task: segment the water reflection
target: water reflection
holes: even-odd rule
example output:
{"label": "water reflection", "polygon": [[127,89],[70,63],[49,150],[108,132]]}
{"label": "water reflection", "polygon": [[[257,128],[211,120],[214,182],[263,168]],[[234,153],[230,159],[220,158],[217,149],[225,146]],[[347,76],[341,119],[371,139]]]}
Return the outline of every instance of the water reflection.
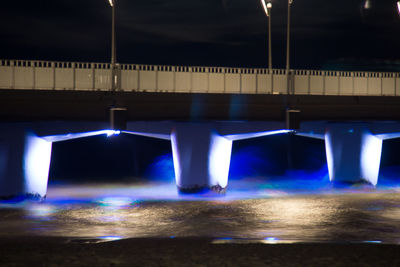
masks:
{"label": "water reflection", "polygon": [[[256,194],[256,198],[243,198],[243,191],[231,192],[229,197],[201,199],[194,197],[181,197],[175,193],[165,193],[161,188],[140,186],[119,186],[110,187],[102,185],[87,187],[56,187],[50,188],[47,200],[41,203],[0,204],[0,234],[9,236],[24,235],[59,236],[91,242],[102,242],[113,241],[125,238],[154,237],[169,238],[192,237],[204,237],[214,239],[214,243],[239,242],[257,242],[267,244],[273,244],[299,242],[341,242],[400,243],[400,195],[395,191],[368,191],[355,194],[344,191],[331,191],[325,194],[292,194],[275,192],[264,197]],[[155,194],[160,194],[158,200]],[[144,192],[150,193],[145,197]]]}

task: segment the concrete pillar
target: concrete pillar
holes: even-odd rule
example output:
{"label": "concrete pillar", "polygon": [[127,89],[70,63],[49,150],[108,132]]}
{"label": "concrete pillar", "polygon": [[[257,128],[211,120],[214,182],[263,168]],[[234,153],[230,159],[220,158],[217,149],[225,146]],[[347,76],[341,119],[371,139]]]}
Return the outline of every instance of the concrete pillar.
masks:
{"label": "concrete pillar", "polygon": [[47,141],[26,130],[21,126],[9,124],[1,126],[0,139],[0,198],[9,198],[18,196],[22,196],[36,199],[40,199],[44,198],[46,194],[51,155],[52,142]]}
{"label": "concrete pillar", "polygon": [[171,140],[176,181],[177,187],[181,193],[188,193],[203,192],[209,190],[224,194],[227,186],[232,146],[232,141],[220,135],[213,129],[211,125],[204,123],[182,123],[176,125],[171,134]]}
{"label": "concrete pillar", "polygon": [[328,127],[325,136],[325,141],[327,160],[329,172],[330,180],[334,182],[354,184],[352,183],[366,182],[375,186],[378,180],[379,171],[382,147],[382,140],[370,133],[368,129],[361,126],[355,126],[344,124],[340,124],[336,125],[332,125]]}

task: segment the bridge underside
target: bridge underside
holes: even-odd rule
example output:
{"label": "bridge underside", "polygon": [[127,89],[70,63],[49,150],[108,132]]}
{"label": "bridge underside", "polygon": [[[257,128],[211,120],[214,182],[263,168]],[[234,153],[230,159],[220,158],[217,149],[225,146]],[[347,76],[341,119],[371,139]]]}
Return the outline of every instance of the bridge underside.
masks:
{"label": "bridge underside", "polygon": [[[124,129],[129,133],[170,140],[172,147],[177,186],[183,192],[199,191],[205,188],[223,192],[227,185],[232,142],[237,140],[290,131],[292,122],[285,124],[286,109],[300,110],[301,128],[295,127],[297,134],[325,140],[330,179],[336,182],[352,182],[365,181],[376,186],[383,139],[398,137],[400,130],[400,103],[400,97],[309,96],[212,94],[104,92],[0,90],[0,197],[25,194],[43,197],[46,192],[52,142],[93,135],[104,134],[112,135]],[[125,119],[128,123],[122,128],[111,128],[108,120],[110,108],[114,106],[127,108]]]}
{"label": "bridge underside", "polygon": [[[400,137],[400,124],[393,122],[374,122],[368,123],[356,122],[338,123],[325,121],[309,122],[303,122],[297,132],[286,130],[284,122],[232,122],[228,121],[204,122],[173,122],[169,121],[157,122],[145,121],[147,122],[128,122],[125,133],[152,137],[171,141],[177,187],[181,193],[189,193],[210,190],[220,192],[224,192],[228,184],[228,176],[231,156],[232,142],[238,140],[276,134],[295,133],[301,135],[325,140],[326,152],[330,178],[332,182],[346,183],[357,183],[362,182],[374,185],[378,184],[378,177],[383,139]],[[52,143],[65,140],[104,134],[109,136],[121,133],[119,129],[108,129],[106,123],[88,122],[43,122],[39,123],[0,123],[0,197],[10,197],[18,195],[26,195],[40,199],[46,195]]]}

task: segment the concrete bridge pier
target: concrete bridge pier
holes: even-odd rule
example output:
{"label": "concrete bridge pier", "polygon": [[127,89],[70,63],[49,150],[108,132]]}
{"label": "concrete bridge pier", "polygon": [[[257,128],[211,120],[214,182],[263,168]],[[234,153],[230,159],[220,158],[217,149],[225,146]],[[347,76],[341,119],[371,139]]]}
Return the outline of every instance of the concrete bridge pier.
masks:
{"label": "concrete bridge pier", "polygon": [[0,134],[0,197],[5,198],[19,196],[25,196],[30,198],[39,199],[43,198],[46,194],[51,155],[52,143],[40,137],[22,125],[13,125],[3,125]]}
{"label": "concrete bridge pier", "polygon": [[46,197],[52,147],[53,142],[63,141],[78,138],[105,134],[109,136],[120,133],[116,130],[97,130],[106,128],[104,123],[73,122],[69,123],[59,122],[41,122],[36,123],[0,123],[0,199],[4,199],[16,197],[23,197],[40,200]]}
{"label": "concrete bridge pier", "polygon": [[378,181],[379,170],[382,150],[382,140],[370,132],[368,128],[362,126],[341,124],[335,125],[331,124],[326,128],[325,139],[325,143],[327,160],[330,180],[335,183],[342,184],[368,183],[375,186]]}
{"label": "concrete bridge pier", "polygon": [[232,146],[232,141],[218,134],[211,125],[205,124],[183,123],[175,126],[171,134],[171,140],[175,173],[178,190],[182,193],[192,193],[208,191],[209,190],[221,193],[225,192],[227,186]]}

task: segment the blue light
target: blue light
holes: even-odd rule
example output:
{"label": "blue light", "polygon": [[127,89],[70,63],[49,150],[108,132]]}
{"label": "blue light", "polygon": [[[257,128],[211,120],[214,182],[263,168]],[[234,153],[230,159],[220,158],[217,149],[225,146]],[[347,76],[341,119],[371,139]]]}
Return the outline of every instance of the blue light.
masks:
{"label": "blue light", "polygon": [[105,134],[109,137],[114,135],[118,135],[122,132],[121,131],[115,130],[98,130],[100,131],[95,131],[79,133],[73,133],[58,135],[50,136],[46,136],[42,138],[44,139],[51,142],[56,142],[69,140],[81,138],[86,137],[96,136]]}
{"label": "blue light", "polygon": [[250,176],[257,177],[259,176],[262,169],[268,169],[270,170],[276,168],[269,161],[266,157],[261,147],[257,146],[247,146],[249,147],[242,148],[238,150],[233,154],[232,154],[230,171],[229,175],[230,179],[242,178],[246,176]]}
{"label": "blue light", "polygon": [[123,237],[119,236],[100,236],[102,237],[98,237],[96,238],[104,241],[106,242],[109,241],[117,241],[123,239]]}
{"label": "blue light", "polygon": [[291,130],[277,130],[273,131],[268,131],[258,132],[246,133],[238,134],[224,135],[224,137],[230,140],[235,141],[247,139],[260,137],[273,135],[284,134],[289,133],[294,131]]}
{"label": "blue light", "polygon": [[150,177],[158,181],[173,182],[175,181],[175,177],[173,161],[172,155],[171,153],[167,153],[156,158],[150,166],[148,167],[146,172],[148,173]]}
{"label": "blue light", "polygon": [[117,130],[106,130],[106,133],[107,137],[117,136],[120,135],[121,131]]}
{"label": "blue light", "polygon": [[117,208],[126,207],[131,205],[134,203],[133,199],[132,199],[128,197],[106,197],[97,201],[99,203],[103,206],[110,207],[114,208],[113,207]]}

